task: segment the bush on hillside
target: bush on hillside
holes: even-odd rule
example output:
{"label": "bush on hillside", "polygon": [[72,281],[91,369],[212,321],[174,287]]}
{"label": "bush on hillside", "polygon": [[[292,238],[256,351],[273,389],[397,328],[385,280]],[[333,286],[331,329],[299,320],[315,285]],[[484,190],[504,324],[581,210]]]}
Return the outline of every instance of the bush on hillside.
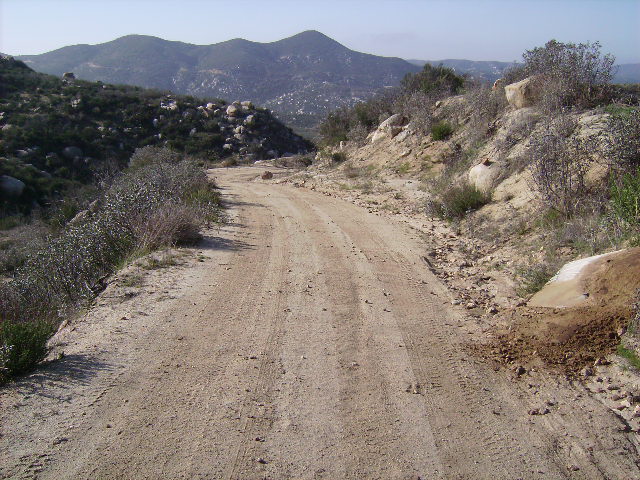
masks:
{"label": "bush on hillside", "polygon": [[491,195],[479,190],[474,186],[464,182],[461,186],[450,186],[440,193],[436,202],[432,203],[429,207],[430,212],[441,218],[450,220],[461,219],[470,212],[479,208],[491,201]]}
{"label": "bush on hillside", "polygon": [[420,92],[428,94],[431,93],[437,93],[441,96],[455,95],[461,91],[465,82],[465,78],[459,75],[451,68],[442,65],[434,66],[427,63],[420,72],[407,74],[401,82],[402,91],[406,93]]}
{"label": "bush on hillside", "polygon": [[602,54],[600,43],[563,43],[552,39],[543,46],[526,51],[523,55],[524,63],[509,70],[505,76],[506,83],[512,83],[528,77],[536,76],[540,95],[540,104],[546,111],[554,111],[567,107],[590,107],[607,98],[607,86],[613,77],[615,57],[609,54]]}
{"label": "bush on hillside", "polygon": [[609,135],[604,138],[605,146],[612,167],[616,170],[635,172],[636,168],[640,166],[640,108],[636,107],[632,107],[623,110],[611,116],[608,121],[608,131]]}
{"label": "bush on hillside", "polygon": [[533,186],[547,206],[567,217],[571,216],[578,212],[588,199],[586,195],[585,177],[590,157],[589,148],[585,140],[579,139],[572,136],[577,126],[575,120],[567,116],[561,116],[546,123],[544,131],[532,138],[527,156],[532,169]]}
{"label": "bush on hillside", "polygon": [[627,232],[637,244],[640,240],[640,165],[635,172],[627,172],[617,177],[612,175],[610,191],[610,200],[611,210],[616,220],[622,224],[622,230]]}
{"label": "bush on hillside", "polygon": [[454,131],[453,127],[446,121],[441,121],[431,126],[430,130],[433,140],[438,141],[447,139]]}
{"label": "bush on hillside", "polygon": [[[197,240],[200,229],[207,220],[215,217],[215,211],[218,207],[217,194],[196,162],[188,158],[177,161],[171,153],[159,151],[154,161],[151,157],[134,169],[124,172],[103,195],[94,210],[85,212],[82,218],[71,223],[45,246],[29,254],[10,282],[0,284],[0,323],[2,330],[0,380],[31,367],[42,358],[44,345],[49,335],[43,333],[45,325],[55,325],[70,311],[90,300],[100,289],[102,279],[113,271],[135,252]],[[139,153],[137,159],[149,154],[147,150]]]}

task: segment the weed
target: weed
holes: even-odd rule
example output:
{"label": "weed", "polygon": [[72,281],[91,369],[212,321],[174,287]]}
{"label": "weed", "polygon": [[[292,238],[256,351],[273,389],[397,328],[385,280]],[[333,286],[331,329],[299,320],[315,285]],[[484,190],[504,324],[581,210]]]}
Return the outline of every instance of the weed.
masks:
{"label": "weed", "polygon": [[142,267],[147,270],[152,270],[166,268],[178,265],[177,255],[173,254],[169,252],[164,252],[160,257],[154,256],[149,257],[146,262],[142,264]]}
{"label": "weed", "polygon": [[344,169],[344,174],[346,178],[353,179],[359,177],[363,174],[363,169],[349,165],[347,165]]}
{"label": "weed", "polygon": [[454,131],[453,127],[446,121],[441,121],[431,126],[431,133],[433,140],[438,141],[447,139]]}
{"label": "weed", "polygon": [[6,381],[9,377],[25,373],[44,359],[48,351],[46,342],[54,330],[54,324],[48,320],[25,321],[12,321],[4,320],[0,325],[0,383]]}
{"label": "weed", "polygon": [[405,162],[401,164],[396,168],[396,173],[402,175],[408,174],[411,169],[411,165],[409,162]]}
{"label": "weed", "polygon": [[335,152],[331,154],[331,159],[332,163],[341,163],[347,160],[347,155],[343,152]]}
{"label": "weed", "polygon": [[23,223],[23,218],[19,215],[15,215],[11,216],[0,218],[0,230],[9,230],[18,226]]}
{"label": "weed", "polygon": [[127,275],[122,278],[121,283],[122,286],[131,288],[136,287],[140,287],[143,285],[144,281],[143,282],[144,276],[139,273],[132,273],[134,274]]}
{"label": "weed", "polygon": [[474,186],[465,183],[460,186],[453,186],[446,189],[439,195],[439,201],[432,205],[433,212],[439,217],[451,220],[463,218],[469,212],[477,209],[491,201],[491,195],[479,190]]}
{"label": "weed", "polygon": [[635,369],[640,369],[640,359],[634,350],[626,347],[621,343],[617,348],[617,354],[621,357],[625,358]]}
{"label": "weed", "polygon": [[557,270],[556,266],[549,262],[545,261],[534,265],[518,269],[517,273],[521,280],[520,286],[517,289],[517,293],[522,297],[526,297],[539,291],[555,274]]}

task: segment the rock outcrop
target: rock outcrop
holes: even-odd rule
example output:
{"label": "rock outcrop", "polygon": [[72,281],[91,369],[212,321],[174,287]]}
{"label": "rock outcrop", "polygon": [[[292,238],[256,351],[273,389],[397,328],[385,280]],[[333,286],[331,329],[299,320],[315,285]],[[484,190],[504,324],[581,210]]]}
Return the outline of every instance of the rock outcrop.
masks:
{"label": "rock outcrop", "polygon": [[529,77],[521,81],[514,83],[505,86],[505,95],[509,104],[516,108],[522,108],[532,106],[535,102],[536,96],[535,77]]}
{"label": "rock outcrop", "polygon": [[2,175],[0,178],[0,192],[5,196],[13,198],[18,197],[22,194],[26,186],[25,183],[20,180],[10,176]]}
{"label": "rock outcrop", "polygon": [[371,143],[375,143],[380,140],[387,137],[393,138],[397,135],[403,130],[403,126],[407,124],[407,119],[403,115],[399,114],[394,114],[379,125],[377,129],[373,133],[371,137]]}

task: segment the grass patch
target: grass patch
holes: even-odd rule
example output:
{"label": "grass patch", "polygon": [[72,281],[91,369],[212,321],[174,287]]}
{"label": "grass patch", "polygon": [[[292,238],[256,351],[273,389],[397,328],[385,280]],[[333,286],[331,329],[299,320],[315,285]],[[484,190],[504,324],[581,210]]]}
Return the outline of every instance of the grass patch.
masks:
{"label": "grass patch", "polygon": [[604,112],[613,115],[630,115],[637,107],[620,104],[614,103],[607,105],[603,108]]}
{"label": "grass patch", "polygon": [[483,192],[479,190],[474,186],[467,184],[460,186],[453,186],[443,191],[439,196],[439,201],[433,205],[434,212],[438,217],[451,220],[460,219],[472,211],[477,209],[491,201],[491,195]]}
{"label": "grass patch", "polygon": [[408,173],[411,169],[411,164],[408,162],[404,162],[397,167],[395,171],[397,174],[404,175]]}
{"label": "grass patch", "polygon": [[121,281],[121,285],[125,287],[135,288],[143,286],[143,276],[139,273],[134,273],[129,275],[124,276]]}
{"label": "grass patch", "polygon": [[165,252],[164,254],[158,257],[154,256],[149,257],[142,265],[142,268],[149,270],[153,270],[165,268],[178,265],[179,263],[176,255],[169,252]]}
{"label": "grass patch", "polygon": [[617,348],[616,352],[620,357],[624,358],[635,368],[640,370],[640,359],[637,355],[635,351],[624,346],[624,345],[620,344]]}
{"label": "grass patch", "polygon": [[445,121],[441,121],[432,125],[431,130],[432,139],[436,141],[445,140],[453,133],[454,129],[452,125]]}

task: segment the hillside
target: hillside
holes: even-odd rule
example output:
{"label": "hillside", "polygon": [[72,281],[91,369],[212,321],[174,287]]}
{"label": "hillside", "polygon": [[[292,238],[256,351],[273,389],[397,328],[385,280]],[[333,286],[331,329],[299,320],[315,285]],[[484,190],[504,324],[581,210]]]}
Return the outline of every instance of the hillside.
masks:
{"label": "hillside", "polygon": [[[598,45],[567,45],[552,41],[535,51],[512,84],[470,87],[460,95],[432,96],[422,110],[402,108],[416,96],[411,92],[387,105],[371,101],[350,112],[338,112],[323,125],[325,148],[318,153],[313,167],[281,181],[348,200],[368,209],[371,214],[410,225],[426,241],[422,258],[425,266],[445,283],[451,293],[451,301],[479,329],[469,350],[519,376],[537,370],[574,378],[584,384],[586,392],[612,410],[632,430],[640,432],[640,396],[626,403],[627,392],[639,392],[640,344],[639,330],[640,254],[640,229],[640,111],[636,87],[593,82],[587,89],[576,65],[541,75],[533,68],[546,68],[546,60],[572,62],[578,47],[606,67],[608,58],[599,54]],[[370,127],[361,111],[387,120]]]}
{"label": "hillside", "polygon": [[241,154],[256,159],[276,156],[285,152],[305,151],[312,146],[271,116],[268,111],[246,102],[228,105],[222,100],[204,101],[188,96],[169,95],[160,91],[77,80],[72,78],[62,79],[34,72],[22,62],[10,59],[0,59],[0,173],[3,177],[0,216],[29,211],[35,203],[42,205],[63,190],[74,185],[87,183],[102,172],[122,168],[136,148],[150,145],[163,146],[210,160]]}
{"label": "hillside", "polygon": [[418,71],[418,67],[398,58],[389,58],[355,52],[319,32],[307,31],[269,44],[237,39],[211,45],[194,45],[141,35],[131,35],[98,45],[77,45],[62,48],[45,54],[19,57],[35,70],[60,76],[65,72],[74,72],[78,78],[164,89],[177,93],[207,97],[240,98],[250,100],[271,109],[285,122],[300,128],[312,126],[329,111],[341,105],[369,97],[385,86],[397,85],[406,73]]}

